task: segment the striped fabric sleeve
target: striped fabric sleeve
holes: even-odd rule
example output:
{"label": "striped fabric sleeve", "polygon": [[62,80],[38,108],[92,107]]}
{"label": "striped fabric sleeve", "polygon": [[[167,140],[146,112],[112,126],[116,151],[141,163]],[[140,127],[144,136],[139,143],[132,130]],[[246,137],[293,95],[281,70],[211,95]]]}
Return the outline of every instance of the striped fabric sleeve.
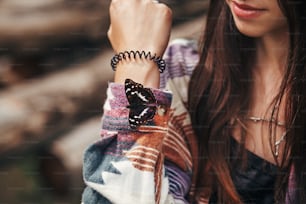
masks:
{"label": "striped fabric sleeve", "polygon": [[129,204],[140,203],[138,204],[171,203],[173,198],[169,193],[169,181],[165,174],[164,161],[164,157],[162,153],[162,143],[167,131],[167,125],[172,97],[172,93],[156,89],[151,89],[158,103],[163,105],[164,111],[156,113],[152,121],[148,124],[140,126],[138,130],[131,130],[128,121],[129,109],[127,108],[128,104],[125,94],[124,86],[119,84],[110,83],[107,93],[107,99],[104,105],[104,114],[102,118],[101,140],[90,146],[86,151],[84,156],[83,173],[84,181],[87,186],[83,193],[82,202],[86,204],[108,203]]}

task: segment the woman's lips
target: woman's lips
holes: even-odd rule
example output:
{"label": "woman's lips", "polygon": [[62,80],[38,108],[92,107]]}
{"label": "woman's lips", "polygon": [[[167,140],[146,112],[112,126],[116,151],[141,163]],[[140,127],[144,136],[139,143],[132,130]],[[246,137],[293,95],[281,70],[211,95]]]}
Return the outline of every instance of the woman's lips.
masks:
{"label": "woman's lips", "polygon": [[248,19],[255,18],[261,15],[265,10],[266,9],[261,9],[253,7],[249,5],[244,4],[240,4],[234,1],[232,1],[233,3],[233,11],[236,16],[241,18]]}

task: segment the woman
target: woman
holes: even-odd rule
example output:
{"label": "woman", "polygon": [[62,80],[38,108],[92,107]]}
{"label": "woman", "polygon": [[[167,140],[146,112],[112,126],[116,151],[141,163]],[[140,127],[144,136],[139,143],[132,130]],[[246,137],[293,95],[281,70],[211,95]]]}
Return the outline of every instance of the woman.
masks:
{"label": "woman", "polygon": [[[306,1],[276,0],[211,0],[204,37],[198,54],[192,41],[182,40],[176,41],[167,47],[171,22],[171,11],[163,4],[149,0],[113,0],[111,6],[111,24],[108,34],[109,38],[116,53],[121,53],[112,61],[115,69],[115,83],[110,84],[108,91],[108,99],[105,104],[102,128],[102,140],[91,146],[85,154],[84,171],[85,182],[88,186],[83,195],[83,203],[262,203],[305,203],[306,181],[305,175],[306,165],[305,110],[306,100],[304,90],[306,86],[306,30]],[[158,57],[163,55],[168,68],[159,77],[159,69],[162,64]],[[141,51],[135,54],[126,51]],[[149,55],[139,54],[143,50]],[[143,84],[147,89],[136,83]]]}

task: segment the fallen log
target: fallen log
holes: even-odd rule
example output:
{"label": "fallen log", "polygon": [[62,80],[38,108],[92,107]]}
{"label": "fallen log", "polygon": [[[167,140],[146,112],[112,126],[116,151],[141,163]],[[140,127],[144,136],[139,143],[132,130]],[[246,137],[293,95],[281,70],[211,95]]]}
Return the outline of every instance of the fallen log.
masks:
{"label": "fallen log", "polygon": [[105,88],[113,73],[109,67],[109,60],[113,54],[110,50],[105,52],[93,60],[85,64],[79,65],[75,68],[65,70],[59,73],[54,73],[39,79],[28,81],[24,84],[20,84],[6,89],[0,93],[0,154],[15,149],[25,149],[43,141],[47,141],[56,135],[60,135],[62,131],[69,127],[71,128],[83,119],[96,114],[102,109],[98,105],[102,103],[102,98]]}

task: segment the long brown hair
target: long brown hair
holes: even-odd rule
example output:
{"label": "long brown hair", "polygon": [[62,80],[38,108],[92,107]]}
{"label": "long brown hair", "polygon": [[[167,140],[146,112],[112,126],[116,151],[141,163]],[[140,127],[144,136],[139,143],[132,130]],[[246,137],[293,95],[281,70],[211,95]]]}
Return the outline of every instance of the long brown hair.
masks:
{"label": "long brown hair", "polygon": [[[230,138],[230,122],[232,117],[238,115],[248,108],[251,76],[251,70],[246,68],[251,63],[256,50],[254,44],[254,39],[243,35],[237,30],[230,11],[224,0],[211,0],[207,20],[206,27],[200,47],[200,60],[191,78],[189,88],[189,109],[194,129],[198,138],[199,152],[199,169],[198,182],[196,186],[199,191],[210,189],[216,191],[218,195],[218,203],[241,203],[240,197],[236,191],[231,177],[229,164]],[[306,1],[278,0],[279,5],[288,21],[290,36],[290,46],[288,54],[285,74],[279,91],[271,106],[276,106],[283,98],[286,92],[285,122],[290,130],[286,139],[284,158],[289,158],[286,167],[282,161],[280,167],[287,170],[285,174],[280,174],[277,179],[275,194],[276,202],[285,202],[289,176],[289,166],[294,166],[294,181],[297,189],[294,199],[296,203],[305,203],[306,181],[306,58]]]}

